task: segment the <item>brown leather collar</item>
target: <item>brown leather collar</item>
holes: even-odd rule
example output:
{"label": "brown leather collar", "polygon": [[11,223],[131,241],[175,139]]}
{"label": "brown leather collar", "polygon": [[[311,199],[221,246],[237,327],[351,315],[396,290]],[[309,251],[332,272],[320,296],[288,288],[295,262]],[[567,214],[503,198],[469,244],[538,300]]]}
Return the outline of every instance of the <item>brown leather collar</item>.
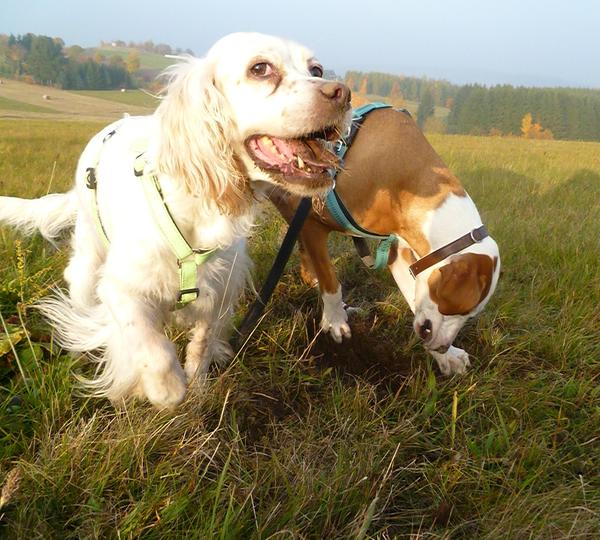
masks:
{"label": "brown leather collar", "polygon": [[420,273],[426,269],[454,254],[476,243],[479,243],[489,235],[484,225],[482,225],[450,243],[432,252],[418,260],[409,267],[409,270],[414,279]]}

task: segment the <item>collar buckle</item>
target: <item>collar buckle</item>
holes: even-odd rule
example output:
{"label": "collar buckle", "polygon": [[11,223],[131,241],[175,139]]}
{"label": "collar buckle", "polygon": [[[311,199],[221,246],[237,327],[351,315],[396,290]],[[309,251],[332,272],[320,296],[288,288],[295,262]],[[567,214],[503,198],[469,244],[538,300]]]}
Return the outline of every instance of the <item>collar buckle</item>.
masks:
{"label": "collar buckle", "polygon": [[469,233],[470,237],[473,242],[474,243],[478,243],[482,241],[487,235],[484,229],[483,231],[481,226],[478,228],[474,229]]}

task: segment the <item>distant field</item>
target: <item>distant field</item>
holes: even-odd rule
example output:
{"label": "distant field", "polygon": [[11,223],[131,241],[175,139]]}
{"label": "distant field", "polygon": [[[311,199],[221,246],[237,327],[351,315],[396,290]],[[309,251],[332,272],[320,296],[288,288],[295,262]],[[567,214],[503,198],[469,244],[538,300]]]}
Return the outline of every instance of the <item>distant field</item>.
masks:
{"label": "distant field", "polygon": [[75,93],[79,94],[121,103],[131,105],[146,107],[152,109],[156,108],[159,104],[160,100],[140,90],[128,90],[124,92],[117,90],[95,91],[89,90],[87,91],[78,91]]}
{"label": "distant field", "polygon": [[151,69],[162,70],[175,62],[174,60],[155,53],[143,52],[138,50],[125,47],[103,47],[94,49],[107,57],[118,55],[120,55],[125,61],[129,53],[133,51],[139,53],[140,63],[140,69]]}
{"label": "distant field", "polygon": [[[12,80],[5,80],[0,87],[0,117],[3,110],[9,111],[11,116],[19,114],[29,117],[36,116],[46,118],[53,117],[63,119],[98,120],[110,121],[120,118],[126,113],[133,115],[140,115],[147,114],[153,111],[156,106],[150,105],[152,98],[145,101],[141,92],[132,92],[131,102],[116,99],[99,99],[97,92],[83,93],[65,91],[56,88],[30,84]],[[48,96],[48,100],[43,99],[44,94]]]}
{"label": "distant field", "polygon": [[[78,396],[74,373],[89,373],[94,367],[53,347],[50,329],[29,306],[55,283],[61,284],[68,247],[56,251],[38,238],[22,239],[7,227],[0,228],[0,304],[5,333],[0,329],[0,479],[6,504],[0,511],[0,535],[4,538],[278,538],[472,540],[600,538],[600,284],[598,227],[600,216],[600,144],[431,134],[430,141],[469,190],[501,251],[503,272],[497,292],[482,315],[463,330],[456,343],[471,353],[472,370],[464,377],[443,378],[414,335],[411,315],[388,272],[368,272],[356,256],[348,239],[338,237],[331,246],[348,303],[362,309],[352,317],[353,339],[339,347],[317,332],[320,310],[318,293],[300,282],[296,265],[288,268],[256,333],[229,367],[215,368],[203,393],[192,392],[176,413],[160,413],[136,401],[117,411],[105,401]],[[28,196],[69,188],[77,156],[99,123],[0,120],[0,194]],[[283,235],[282,221],[269,210],[250,242],[257,284],[263,281]],[[247,293],[238,312],[239,317],[253,297]]]}
{"label": "distant field", "polygon": [[35,112],[50,113],[56,113],[59,112],[51,108],[37,105],[33,105],[12,99],[0,96],[0,110],[19,111]]}

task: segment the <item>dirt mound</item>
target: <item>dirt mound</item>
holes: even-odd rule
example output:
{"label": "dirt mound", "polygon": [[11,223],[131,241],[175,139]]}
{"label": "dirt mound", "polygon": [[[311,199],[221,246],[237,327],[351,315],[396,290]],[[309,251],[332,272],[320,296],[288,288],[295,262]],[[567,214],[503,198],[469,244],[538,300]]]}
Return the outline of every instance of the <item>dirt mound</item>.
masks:
{"label": "dirt mound", "polygon": [[388,387],[393,391],[397,390],[411,370],[411,360],[402,353],[401,349],[377,333],[372,331],[373,321],[369,319],[351,321],[352,338],[344,341],[340,344],[335,343],[329,335],[320,334],[315,341],[309,353],[316,358],[316,366],[322,369],[332,368],[342,375],[348,375],[361,378],[371,383]]}

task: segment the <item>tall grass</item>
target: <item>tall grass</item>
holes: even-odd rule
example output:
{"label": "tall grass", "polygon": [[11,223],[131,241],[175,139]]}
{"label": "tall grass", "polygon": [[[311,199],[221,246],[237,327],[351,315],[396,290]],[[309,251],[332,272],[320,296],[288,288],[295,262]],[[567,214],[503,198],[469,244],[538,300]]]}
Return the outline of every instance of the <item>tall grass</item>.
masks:
{"label": "tall grass", "polygon": [[[4,483],[0,512],[0,534],[10,538],[94,538],[99,537],[144,538],[596,538],[600,536],[600,385],[598,234],[600,182],[600,144],[432,135],[433,144],[466,185],[501,249],[504,270],[499,289],[482,316],[463,330],[457,342],[473,355],[473,368],[465,377],[443,378],[412,335],[410,314],[388,274],[373,274],[362,267],[346,238],[338,239],[332,247],[349,302],[362,308],[352,321],[354,338],[340,347],[317,333],[319,315],[317,292],[301,284],[295,267],[285,275],[254,338],[227,368],[214,369],[209,387],[200,394],[194,390],[175,414],[159,413],[139,402],[115,411],[107,402],[78,397],[72,373],[88,369],[84,360],[70,358],[54,346],[47,326],[26,307],[60,277],[66,253],[52,251],[38,239],[20,241],[11,231],[1,230],[0,290],[3,316],[12,346],[0,357],[0,483]],[[0,178],[2,193],[37,196],[51,190],[66,189],[82,145],[97,125],[4,122],[0,124]],[[282,236],[282,222],[269,210],[251,243],[258,282],[264,277]]]}

